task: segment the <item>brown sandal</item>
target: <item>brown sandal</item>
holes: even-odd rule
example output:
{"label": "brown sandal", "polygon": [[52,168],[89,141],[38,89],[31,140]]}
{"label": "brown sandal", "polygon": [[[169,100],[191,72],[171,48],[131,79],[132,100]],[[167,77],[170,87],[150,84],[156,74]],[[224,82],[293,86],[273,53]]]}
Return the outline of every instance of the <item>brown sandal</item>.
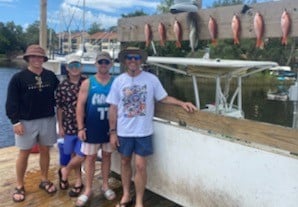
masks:
{"label": "brown sandal", "polygon": [[128,207],[132,205],[133,205],[133,200],[132,199],[129,201],[120,203],[119,201],[118,204],[117,203],[116,207]]}
{"label": "brown sandal", "polygon": [[[12,196],[13,201],[16,202],[21,202],[25,200],[25,191],[24,186],[20,188],[18,188],[16,187],[14,192]],[[15,195],[23,196],[22,198],[18,199],[15,198]]]}
{"label": "brown sandal", "polygon": [[49,194],[53,194],[57,192],[56,186],[53,191],[50,191],[50,189],[55,185],[50,181],[41,181],[40,185],[39,183],[39,188],[45,191]]}
{"label": "brown sandal", "polygon": [[81,193],[84,187],[84,184],[79,185],[81,186],[74,186],[69,192],[69,196],[72,197],[78,197]]}
{"label": "brown sandal", "polygon": [[61,190],[67,190],[69,188],[69,184],[68,180],[63,180],[62,177],[61,167],[58,171],[59,182],[59,186]]}

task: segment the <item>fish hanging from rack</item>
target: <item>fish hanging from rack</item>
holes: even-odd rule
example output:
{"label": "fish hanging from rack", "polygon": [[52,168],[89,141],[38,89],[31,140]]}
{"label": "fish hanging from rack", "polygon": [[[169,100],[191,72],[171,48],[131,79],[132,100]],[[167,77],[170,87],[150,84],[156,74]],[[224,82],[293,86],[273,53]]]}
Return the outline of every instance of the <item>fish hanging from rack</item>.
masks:
{"label": "fish hanging from rack", "polygon": [[289,14],[286,9],[285,9],[282,14],[281,17],[281,23],[282,37],[281,41],[282,45],[287,45],[287,39],[290,31],[291,25],[291,19]]}
{"label": "fish hanging from rack", "polygon": [[197,22],[198,22],[198,17],[197,13],[191,12],[189,12],[187,17],[187,21],[189,28],[189,39],[191,51],[193,53],[198,45],[199,39],[199,34]]}
{"label": "fish hanging from rack", "polygon": [[147,22],[144,27],[145,41],[146,48],[147,46],[148,48],[150,44],[152,39],[152,32],[151,27]]}
{"label": "fish hanging from rack", "polygon": [[183,36],[182,32],[182,28],[180,23],[178,22],[180,21],[175,20],[173,27],[173,30],[176,40],[175,44],[177,48],[181,48],[182,34]]}
{"label": "fish hanging from rack", "polygon": [[264,34],[264,21],[262,15],[258,12],[257,12],[254,17],[254,22],[253,22],[255,34],[256,36],[256,47],[262,49],[264,48],[264,43],[262,39]]}
{"label": "fish hanging from rack", "polygon": [[166,36],[166,31],[165,26],[161,21],[158,26],[158,31],[160,39],[160,46],[163,46],[161,47],[165,46]]}
{"label": "fish hanging from rack", "polygon": [[234,14],[233,18],[232,19],[231,25],[233,36],[233,40],[235,45],[239,45],[240,43],[239,38],[241,30],[241,24],[240,19],[238,15]]}
{"label": "fish hanging from rack", "polygon": [[211,43],[212,45],[216,45],[217,43],[217,35],[218,33],[217,28],[217,24],[215,19],[211,16],[210,16],[208,24],[208,27],[209,33],[211,37]]}

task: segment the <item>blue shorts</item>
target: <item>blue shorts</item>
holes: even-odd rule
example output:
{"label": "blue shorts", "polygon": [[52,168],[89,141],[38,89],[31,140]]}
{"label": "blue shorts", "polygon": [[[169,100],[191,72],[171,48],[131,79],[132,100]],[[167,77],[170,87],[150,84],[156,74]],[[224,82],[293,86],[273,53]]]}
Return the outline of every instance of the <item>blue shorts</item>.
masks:
{"label": "blue shorts", "polygon": [[81,145],[82,143],[80,139],[79,139],[77,135],[65,135],[64,138],[64,143],[63,148],[64,154],[69,155],[73,154],[74,153],[79,156],[82,157],[86,156],[81,152]]}
{"label": "blue shorts", "polygon": [[153,153],[153,148],[152,135],[148,135],[150,136],[142,137],[124,137],[118,136],[118,138],[120,145],[118,148],[118,152],[124,156],[129,157],[134,153],[143,157],[154,154]]}

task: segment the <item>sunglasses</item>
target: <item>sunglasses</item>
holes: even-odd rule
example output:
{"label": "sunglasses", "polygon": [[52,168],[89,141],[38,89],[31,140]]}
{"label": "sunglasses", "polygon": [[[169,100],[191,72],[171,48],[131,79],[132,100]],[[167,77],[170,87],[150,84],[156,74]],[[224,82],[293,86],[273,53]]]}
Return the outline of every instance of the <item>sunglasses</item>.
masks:
{"label": "sunglasses", "polygon": [[111,61],[104,59],[100,59],[102,60],[98,60],[97,62],[99,65],[106,64],[104,65],[108,65],[112,62]]}
{"label": "sunglasses", "polygon": [[82,65],[82,64],[78,62],[75,62],[68,64],[68,68],[71,69],[80,69]]}
{"label": "sunglasses", "polygon": [[129,60],[133,60],[133,59],[137,61],[142,59],[142,56],[138,54],[133,54],[135,55],[129,54],[125,56],[125,59]]}
{"label": "sunglasses", "polygon": [[38,58],[45,58],[43,56],[35,55],[31,55],[27,57]]}

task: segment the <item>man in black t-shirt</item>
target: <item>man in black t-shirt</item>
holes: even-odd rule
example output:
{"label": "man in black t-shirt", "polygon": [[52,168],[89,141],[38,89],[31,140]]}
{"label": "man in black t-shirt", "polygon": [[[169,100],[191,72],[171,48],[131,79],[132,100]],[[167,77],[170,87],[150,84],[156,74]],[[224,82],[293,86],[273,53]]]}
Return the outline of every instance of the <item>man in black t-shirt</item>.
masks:
{"label": "man in black t-shirt", "polygon": [[40,158],[41,181],[38,187],[50,194],[55,193],[57,190],[51,181],[48,180],[48,172],[50,160],[50,155],[49,150],[57,140],[55,110],[55,101],[54,94],[59,82],[55,74],[51,71],[44,69],[41,65],[48,60],[48,59],[43,48],[38,45],[30,45],[27,49],[25,54],[23,57],[28,64],[28,68],[15,74],[10,81],[8,88],[6,107],[6,113],[8,117],[13,125],[13,130],[15,134],[15,144],[19,149],[19,153],[16,162],[16,187],[12,197],[13,201],[20,202],[25,200],[25,190],[24,181],[28,160],[32,148],[37,142],[39,146]]}

